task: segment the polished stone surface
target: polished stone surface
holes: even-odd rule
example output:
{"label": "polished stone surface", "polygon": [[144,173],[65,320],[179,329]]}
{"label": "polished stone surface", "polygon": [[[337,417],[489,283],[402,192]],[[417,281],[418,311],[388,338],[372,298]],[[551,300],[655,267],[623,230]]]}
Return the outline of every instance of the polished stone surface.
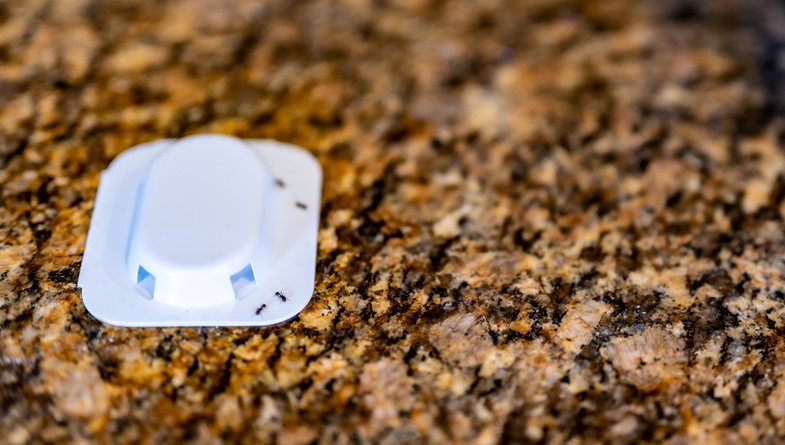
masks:
{"label": "polished stone surface", "polygon": [[[775,0],[681,1],[407,1],[260,2],[233,0],[96,1],[13,0],[0,3],[0,435],[3,443],[220,443],[617,443],[778,443],[785,439],[785,177],[785,8]],[[276,139],[304,146],[318,157],[325,171],[316,290],[312,304],[294,321],[269,329],[121,329],[101,324],[86,312],[75,285],[100,172],[118,154],[137,143],[201,132]]]}

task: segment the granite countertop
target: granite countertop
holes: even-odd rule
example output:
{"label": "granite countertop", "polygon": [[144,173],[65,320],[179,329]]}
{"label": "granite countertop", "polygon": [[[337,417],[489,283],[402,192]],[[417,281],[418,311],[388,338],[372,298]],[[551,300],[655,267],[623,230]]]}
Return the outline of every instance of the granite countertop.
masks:
{"label": "granite countertop", "polygon": [[[4,443],[341,443],[712,443],[777,443],[785,439],[785,118],[785,6],[773,0],[694,2],[667,0],[598,2],[563,0],[460,2],[342,0],[330,2],[187,0],[142,1],[14,0],[0,3],[0,436]],[[124,329],[102,324],[86,312],[75,284],[101,169],[122,151],[138,143],[204,132],[283,140],[303,146],[317,156],[325,172],[315,297],[295,320],[272,328]]]}

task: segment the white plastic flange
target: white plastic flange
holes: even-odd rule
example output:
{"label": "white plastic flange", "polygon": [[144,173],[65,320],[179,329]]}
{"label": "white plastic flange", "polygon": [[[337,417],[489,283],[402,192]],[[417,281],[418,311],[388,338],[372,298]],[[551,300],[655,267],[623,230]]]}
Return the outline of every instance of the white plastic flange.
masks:
{"label": "white plastic flange", "polygon": [[262,326],[283,322],[297,315],[310,301],[314,285],[321,177],[321,169],[315,158],[306,151],[291,145],[265,140],[244,140],[218,135],[199,135],[177,140],[164,140],[135,147],[119,155],[102,174],[78,282],[85,306],[98,319],[118,326]]}

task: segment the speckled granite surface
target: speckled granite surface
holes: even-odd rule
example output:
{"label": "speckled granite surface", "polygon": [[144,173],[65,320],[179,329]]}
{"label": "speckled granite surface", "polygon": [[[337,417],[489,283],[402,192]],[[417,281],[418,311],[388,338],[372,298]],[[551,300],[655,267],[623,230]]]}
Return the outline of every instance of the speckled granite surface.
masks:
{"label": "speckled granite surface", "polygon": [[[14,0],[0,3],[0,436],[4,443],[102,442],[113,443],[478,443],[777,443],[785,439],[785,157],[782,149],[785,103],[785,9],[773,0],[686,3],[674,0],[581,2],[565,0],[450,2],[346,0],[330,2]],[[325,173],[316,292],[311,304],[294,322],[268,329],[121,329],[103,325],[86,313],[75,285],[100,171],[122,150],[141,142],[207,131],[294,142],[317,154]]]}

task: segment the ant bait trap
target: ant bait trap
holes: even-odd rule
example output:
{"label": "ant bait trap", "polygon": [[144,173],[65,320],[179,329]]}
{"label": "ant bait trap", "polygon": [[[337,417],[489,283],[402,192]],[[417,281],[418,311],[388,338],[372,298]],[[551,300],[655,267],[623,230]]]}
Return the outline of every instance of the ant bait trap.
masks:
{"label": "ant bait trap", "polygon": [[297,315],[310,301],[314,287],[322,171],[316,159],[308,152],[295,146],[267,140],[244,140],[218,135],[198,135],[176,140],[164,140],[137,146],[119,155],[101,175],[78,283],[85,306],[99,320],[118,326],[150,327],[171,326],[265,326],[283,322]]}

